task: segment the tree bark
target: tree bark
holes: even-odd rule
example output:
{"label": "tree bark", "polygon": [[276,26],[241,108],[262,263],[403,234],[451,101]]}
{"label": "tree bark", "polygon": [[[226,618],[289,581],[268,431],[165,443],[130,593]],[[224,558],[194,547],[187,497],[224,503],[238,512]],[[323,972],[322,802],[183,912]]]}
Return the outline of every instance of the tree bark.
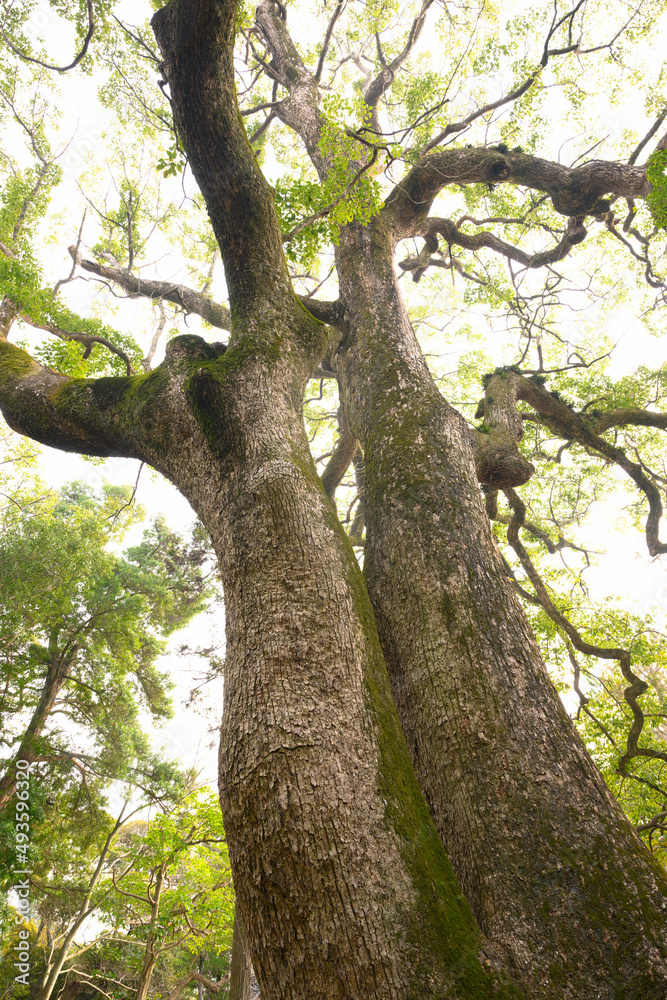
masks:
{"label": "tree bark", "polygon": [[[342,233],[336,261],[350,331],[331,358],[342,387],[350,427],[364,448],[366,523],[365,573],[389,669],[393,694],[418,777],[445,847],[484,933],[497,945],[517,982],[524,983],[531,997],[565,997],[588,998],[659,997],[667,991],[667,878],[637,837],[590,760],[549,679],[520,606],[510,588],[482,504],[469,432],[462,418],[443,400],[429,375],[399,295],[392,263],[391,216],[384,212],[366,228],[350,226]],[[503,469],[507,454],[517,450],[499,407],[490,406],[490,418]]]}
{"label": "tree bark", "polygon": [[[226,599],[227,651],[220,757],[220,794],[239,904],[263,998],[267,1000],[316,1000],[529,997],[539,1000],[663,1000],[667,986],[666,880],[640,844],[598,775],[557,698],[503,570],[481,502],[468,427],[440,395],[429,374],[398,291],[393,266],[394,240],[415,228],[443,183],[511,180],[549,191],[559,211],[584,212],[600,190],[640,196],[647,186],[640,167],[566,173],[534,158],[483,151],[440,151],[416,166],[385,210],[366,227],[345,227],[336,256],[347,330],[332,356],[351,432],[361,441],[365,458],[366,585],[311,460],[301,412],[305,383],[335,338],[296,300],[289,281],[273,201],[238,119],[232,62],[235,4],[227,0],[173,0],[153,18],[177,126],[221,247],[230,297],[232,337],[222,356],[195,336],[171,340],[163,365],[145,377],[75,381],[45,370],[7,342],[0,342],[0,399],[11,426],[51,445],[101,455],[128,455],[148,462],[176,484],[208,527],[219,561]],[[274,70],[292,91],[280,114],[300,128],[318,169],[327,174],[318,146],[320,123],[313,80],[286,45],[271,4],[264,3],[257,16],[275,50]],[[409,750],[433,818],[417,785],[386,677],[385,657]],[[477,924],[450,868],[444,844],[477,918]],[[497,973],[503,962],[514,986]]]}
{"label": "tree bark", "polygon": [[87,381],[68,379],[43,370],[12,344],[0,343],[0,389],[4,410],[13,425],[56,446],[104,454],[127,454],[144,459],[177,484],[209,529],[218,558],[226,599],[227,651],[220,761],[220,792],[231,861],[258,982],[265,1000],[347,1000],[361,996],[383,1000],[520,996],[483,964],[482,938],[457,884],[415,780],[393,703],[370,604],[352,551],[316,474],[302,420],[304,385],[329,344],[330,332],[301,306],[290,286],[271,191],[260,173],[237,114],[232,61],[235,4],[227,2],[173,0],[153,18],[177,125],[221,246],[230,298],[233,336],[222,356],[195,336],[172,339],[162,366],[145,376]]}

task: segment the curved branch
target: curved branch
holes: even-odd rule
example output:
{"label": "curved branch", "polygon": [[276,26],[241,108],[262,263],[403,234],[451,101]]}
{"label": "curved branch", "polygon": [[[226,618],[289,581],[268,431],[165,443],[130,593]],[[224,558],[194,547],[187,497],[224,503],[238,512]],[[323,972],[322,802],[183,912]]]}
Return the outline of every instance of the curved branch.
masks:
{"label": "curved branch", "polygon": [[88,29],[81,49],[70,64],[62,67],[50,64],[28,55],[16,47],[7,37],[4,30],[0,29],[3,39],[14,54],[19,56],[23,60],[38,65],[43,68],[63,73],[77,66],[86,54],[95,29],[92,0],[87,0],[88,25]]}
{"label": "curved branch", "polygon": [[336,490],[353,460],[359,446],[359,442],[349,428],[342,404],[338,410],[338,416],[339,436],[330,459],[321,476],[323,486],[330,499],[334,500]]}
{"label": "curved branch", "polygon": [[231,315],[228,308],[217,303],[207,296],[178,283],[155,280],[143,279],[123,269],[111,267],[83,258],[72,245],[68,250],[73,259],[85,271],[114,282],[127,291],[131,297],[145,297],[156,300],[162,299],[173,303],[192,313],[199,315],[212,326],[229,331],[231,327]]}
{"label": "curved branch", "polygon": [[202,985],[206,990],[217,994],[224,988],[231,978],[231,973],[228,973],[217,981],[213,981],[207,978],[197,971],[193,971],[176,983],[167,995],[166,1000],[175,1000],[181,994],[185,987],[192,982],[196,982]]}
{"label": "curved branch", "polygon": [[[518,453],[517,442],[521,439],[523,415],[516,412],[516,401],[521,400],[529,403],[540,417],[542,423],[561,437],[576,442],[622,468],[646,497],[649,507],[645,530],[649,553],[653,556],[667,552],[667,543],[660,541],[659,530],[663,507],[659,489],[639,463],[630,460],[623,449],[610,443],[600,436],[600,430],[604,428],[604,414],[578,414],[559,398],[544,387],[539,377],[526,378],[516,369],[500,369],[491,376],[486,386],[483,433],[473,429],[471,435],[476,454],[478,477],[481,483],[497,488],[505,488],[523,484],[532,472],[532,466]],[[643,423],[649,426],[664,426],[664,415],[647,413],[642,421],[642,411],[610,411],[612,419],[609,425],[628,423]],[[525,466],[527,475],[521,478]]]}
{"label": "curved branch", "polygon": [[629,198],[645,198],[650,191],[645,167],[613,162],[595,160],[573,168],[521,152],[489,148],[449,148],[425,155],[387,197],[386,205],[392,214],[395,238],[400,239],[418,232],[426,223],[433,200],[444,187],[454,185],[511,183],[548,193],[557,212],[568,217],[580,217],[600,213],[609,207],[601,198],[608,194]]}
{"label": "curved branch", "polygon": [[667,761],[667,752],[637,746],[644,724],[644,716],[637,699],[647,690],[648,684],[632,671],[630,651],[620,648],[601,647],[586,641],[572,624],[555,606],[541,578],[519,538],[519,529],[525,521],[526,507],[513,489],[504,491],[514,513],[507,531],[508,541],[517,555],[547,615],[566,633],[573,645],[579,652],[604,659],[614,659],[618,661],[622,673],[629,686],[624,691],[624,697],[632,713],[633,721],[627,740],[626,750],[618,764],[618,771],[623,774],[630,760],[637,756],[648,756]]}
{"label": "curved branch", "polygon": [[[557,433],[595,451],[603,457],[620,466],[633,481],[647,499],[649,507],[645,530],[649,553],[653,556],[667,552],[667,544],[659,540],[659,529],[663,508],[660,491],[639,464],[630,460],[623,449],[604,440],[598,433],[599,421],[604,419],[604,415],[590,416],[577,414],[534,379],[515,376],[518,380],[516,398],[528,402],[537,412],[548,427]],[[659,426],[657,420],[650,424],[649,417],[660,418],[661,414],[647,414],[647,426]],[[614,415],[623,411],[611,411]],[[636,411],[624,411],[628,413],[636,413]],[[628,419],[628,423],[635,422]]]}
{"label": "curved branch", "polygon": [[365,90],[364,99],[369,108],[374,110],[383,95],[391,86],[394,80],[396,73],[408,57],[420,36],[425,22],[427,11],[435,0],[424,0],[421,10],[412,23],[406,43],[403,49],[388,65],[385,60],[380,47],[379,37],[376,36],[379,57],[383,67],[381,72],[370,83]]}
{"label": "curved branch", "polygon": [[83,358],[88,359],[95,344],[100,344],[119,357],[125,362],[127,375],[131,376],[135,373],[128,355],[109,340],[101,336],[82,333],[66,332],[51,322],[34,320],[31,316],[22,311],[20,318],[35,328],[44,330],[63,340],[82,343],[85,347]]}
{"label": "curved branch", "polygon": [[573,247],[585,239],[587,231],[579,219],[570,216],[567,228],[558,244],[549,250],[539,252],[531,255],[487,232],[472,234],[463,233],[454,222],[448,219],[430,218],[422,228],[422,232],[413,234],[425,236],[426,244],[422,252],[416,257],[408,258],[398,263],[402,269],[412,271],[413,281],[418,282],[427,268],[432,265],[441,266],[441,261],[432,259],[431,255],[438,246],[435,234],[441,235],[449,246],[455,245],[474,251],[484,248],[488,248],[530,269],[535,269],[555,263],[565,258]]}
{"label": "curved branch", "polygon": [[[0,339],[0,409],[11,428],[42,443],[62,450],[102,457],[126,457],[148,462],[169,476],[169,463],[176,460],[185,442],[200,431],[187,406],[183,392],[165,393],[165,382],[174,380],[181,390],[183,379],[183,369],[193,362],[215,360],[221,352],[198,337],[188,335],[175,338],[167,345],[165,359],[157,369],[149,374],[124,377],[86,379],[68,377],[39,364],[23,350],[5,339]],[[165,456],[164,428],[171,420],[172,424],[170,443]]]}

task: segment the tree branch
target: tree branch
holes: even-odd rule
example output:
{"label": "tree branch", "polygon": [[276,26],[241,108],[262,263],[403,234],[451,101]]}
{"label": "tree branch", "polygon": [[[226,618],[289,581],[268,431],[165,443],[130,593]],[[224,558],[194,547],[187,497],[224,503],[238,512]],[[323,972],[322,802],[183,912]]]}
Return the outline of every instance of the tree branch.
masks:
{"label": "tree branch", "polygon": [[174,303],[188,312],[199,315],[212,326],[229,331],[231,327],[231,315],[228,308],[217,303],[207,296],[183,285],[177,283],[155,280],[144,279],[130,273],[130,271],[112,267],[84,258],[72,246],[67,249],[71,256],[82,269],[97,276],[114,282],[127,291],[131,297],[145,297],[156,300],[164,300]]}
{"label": "tree branch", "polygon": [[596,434],[601,434],[613,426],[625,426],[629,425],[654,427],[667,430],[667,414],[644,410],[628,409],[620,409],[601,412],[591,411],[596,420],[594,426]]}
{"label": "tree branch", "polygon": [[[214,359],[221,353],[198,337],[189,335],[175,338],[168,343],[164,362],[150,374],[128,377],[81,379],[67,377],[37,363],[24,350],[0,338],[0,408],[10,428],[52,447],[102,457],[116,456],[141,459],[168,475],[171,461],[176,461],[180,446],[194,434],[201,433],[181,391],[183,363],[200,359],[207,362]],[[165,449],[162,429],[171,419],[173,423],[169,448]],[[165,380],[177,383],[180,392],[165,395]]]}
{"label": "tree branch", "polygon": [[649,686],[632,671],[630,651],[620,648],[601,647],[586,641],[572,624],[555,606],[541,578],[519,538],[519,529],[525,520],[526,508],[517,493],[511,488],[504,492],[514,513],[507,531],[508,541],[516,553],[526,574],[534,588],[540,603],[550,618],[566,633],[572,644],[579,652],[604,659],[614,659],[618,661],[623,676],[629,685],[624,691],[624,697],[632,713],[633,721],[627,740],[626,750],[618,764],[619,773],[624,773],[628,762],[636,756],[648,756],[667,761],[667,753],[638,746],[638,740],[644,727],[644,715],[637,700]]}
{"label": "tree branch", "polygon": [[554,207],[561,215],[580,218],[606,210],[610,206],[600,199],[609,194],[624,197],[645,197],[650,192],[645,167],[595,160],[574,168],[520,152],[503,152],[489,148],[442,149],[422,158],[393,190],[386,200],[387,209],[392,213],[395,238],[399,239],[418,233],[425,224],[434,198],[445,186],[454,185],[510,183],[546,192],[551,198]]}
{"label": "tree branch", "polygon": [[346,0],[337,0],[336,7],[327,27],[321,49],[317,67],[314,75],[314,79],[319,82],[321,78],[325,60],[335,24],[343,10],[345,6]]}
{"label": "tree branch", "polygon": [[80,333],[66,332],[51,322],[36,320],[23,311],[20,318],[35,328],[44,330],[63,340],[67,340],[85,344],[84,359],[88,358],[95,344],[100,344],[119,357],[125,362],[127,375],[131,376],[135,373],[128,355],[110,341],[102,336]]}
{"label": "tree branch", "polygon": [[276,72],[284,86],[288,89],[289,95],[276,110],[277,116],[303,139],[309,155],[321,178],[327,177],[328,165],[321,153],[319,147],[323,117],[319,109],[318,80],[304,64],[283,20],[277,16],[272,0],[264,0],[256,9],[256,25],[272,55],[271,69]]}
{"label": "tree branch", "polygon": [[218,981],[211,981],[197,971],[193,971],[185,977],[177,982],[167,995],[166,1000],[175,1000],[182,993],[183,989],[193,981],[202,985],[211,992],[218,993],[224,988],[231,978],[231,973],[228,973]]}
{"label": "tree branch", "polygon": [[388,64],[384,60],[378,36],[376,38],[382,70],[368,85],[364,93],[364,99],[369,108],[375,110],[383,94],[390,88],[395,78],[396,73],[408,57],[421,34],[425,22],[427,11],[435,0],[424,0],[421,10],[412,23],[406,43],[402,51]]}
{"label": "tree branch", "polygon": [[[576,442],[622,468],[644,495],[649,505],[645,531],[649,553],[653,556],[667,552],[667,543],[660,541],[659,530],[663,509],[660,491],[641,465],[631,460],[623,449],[599,436],[604,427],[604,413],[579,414],[543,386],[539,378],[527,378],[515,369],[499,369],[487,383],[484,408],[485,424],[491,419],[485,434],[473,431],[473,443],[478,450],[478,474],[482,483],[501,488],[518,485],[522,483],[505,481],[505,465],[513,458],[519,454],[515,444],[520,440],[522,432],[517,423],[516,402],[522,400],[528,402],[539,415],[542,422],[559,436]],[[629,411],[611,411],[612,421],[609,426],[622,423],[643,423],[648,426],[664,426],[664,415],[646,413],[645,421],[637,419],[640,413]],[[488,427],[493,431],[497,423],[502,431],[488,434]],[[619,418],[619,414],[632,415],[634,419]],[[485,447],[484,440],[487,436],[490,441]],[[512,444],[512,428],[516,427]]]}
{"label": "tree branch", "polygon": [[573,247],[584,239],[588,233],[582,223],[574,216],[568,220],[568,227],[557,245],[549,250],[539,252],[531,255],[498,238],[493,233],[485,232],[470,235],[461,231],[455,223],[448,219],[430,218],[419,235],[423,235],[426,241],[425,247],[417,257],[410,257],[398,263],[403,270],[412,271],[413,281],[418,282],[429,265],[442,266],[442,262],[430,256],[438,249],[436,234],[441,235],[450,247],[454,245],[474,251],[484,248],[488,248],[530,269],[535,269],[552,264],[565,258]]}
{"label": "tree branch", "polygon": [[270,301],[272,308],[291,307],[293,296],[284,255],[272,191],[262,174],[239,117],[234,80],[233,56],[236,4],[233,0],[172,0],[154,15],[151,23],[163,57],[164,72],[170,86],[175,123],[196,180],[203,195],[223,258],[231,307],[237,318],[253,315],[259,301]]}
{"label": "tree branch", "polygon": [[542,56],[538,67],[529,75],[525,81],[512,91],[494,102],[490,102],[473,112],[460,122],[450,124],[423,147],[421,153],[425,155],[437,146],[449,136],[462,131],[475,120],[518,99],[531,88],[547,65],[550,57],[575,51],[579,47],[575,42],[558,49],[550,49],[549,44],[556,31],[569,19],[571,23],[576,13],[582,6],[585,0],[579,0],[574,8],[560,19],[556,21],[556,8],[554,4],[554,14],[551,25],[544,44]]}
{"label": "tree branch", "polygon": [[321,477],[323,486],[330,499],[334,500],[336,490],[353,460],[359,446],[359,442],[349,428],[342,403],[338,410],[338,420],[339,436],[330,459]]}

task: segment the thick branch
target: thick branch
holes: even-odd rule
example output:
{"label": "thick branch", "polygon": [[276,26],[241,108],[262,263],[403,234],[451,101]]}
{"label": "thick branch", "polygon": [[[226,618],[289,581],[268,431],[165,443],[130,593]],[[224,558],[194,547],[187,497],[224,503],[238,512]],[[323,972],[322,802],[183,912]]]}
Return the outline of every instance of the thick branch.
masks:
{"label": "thick branch", "polygon": [[241,317],[255,313],[257,304],[269,300],[275,309],[288,298],[293,301],[271,189],[262,175],[240,119],[236,99],[233,62],[236,4],[231,0],[172,0],[154,15],[151,23],[163,56],[164,72],[170,86],[175,123],[195,177],[205,199],[212,225],[222,253],[232,313]]}
{"label": "thick branch", "polygon": [[667,414],[649,411],[641,409],[619,409],[591,414],[595,417],[594,429],[597,434],[601,434],[613,426],[644,426],[667,429]]}
{"label": "thick branch", "polygon": [[225,330],[231,330],[231,316],[228,308],[217,303],[205,295],[178,283],[145,279],[119,268],[115,268],[84,258],[76,252],[76,247],[68,247],[69,253],[84,270],[117,284],[128,292],[131,297],[144,297],[172,302],[188,312],[199,315],[212,326]]}
{"label": "thick branch", "polygon": [[[256,23],[273,57],[270,69],[278,75],[291,95],[276,108],[277,116],[301,137],[321,180],[326,180],[331,163],[320,151],[320,139],[326,119],[319,109],[318,80],[304,64],[283,20],[276,13],[276,9],[272,0],[263,0],[256,12]],[[351,186],[375,160],[378,152],[371,146],[372,159],[367,161],[366,143],[357,135],[338,130],[341,147],[347,150],[347,168]],[[352,145],[355,141],[359,144],[357,153]],[[336,128],[327,122],[327,129]]]}
{"label": "thick branch", "polygon": [[321,178],[325,177],[329,166],[319,151],[319,144],[323,119],[319,107],[317,79],[304,64],[283,20],[278,16],[272,0],[263,0],[256,10],[256,23],[272,55],[271,69],[275,72],[289,92],[289,96],[276,109],[277,116],[303,139],[309,154]]}
{"label": "thick branch", "polygon": [[498,372],[487,383],[483,412],[484,419],[480,428],[472,431],[472,437],[478,482],[494,489],[502,489],[526,483],[534,471],[534,466],[520,454],[517,445],[523,435],[522,419],[516,410],[518,387],[517,380],[510,374]]}
{"label": "thick branch", "polygon": [[367,87],[364,94],[364,99],[369,108],[375,109],[381,97],[391,86],[395,77],[396,73],[408,57],[420,36],[423,28],[428,10],[432,4],[434,0],[425,0],[419,13],[412,23],[406,44],[401,52],[387,65],[381,53],[379,38],[378,39],[378,49],[383,65],[383,69]]}
{"label": "thick branch", "polygon": [[[527,401],[540,415],[543,423],[560,435],[576,441],[583,446],[595,451],[608,460],[620,466],[634,482],[647,499],[649,507],[645,531],[649,553],[653,556],[667,552],[667,544],[659,540],[659,529],[663,508],[659,489],[638,463],[631,461],[622,449],[608,442],[598,435],[604,427],[604,415],[592,416],[577,414],[535,380],[518,376],[517,398]],[[661,426],[659,421],[663,414],[646,414],[646,425]],[[616,423],[639,423],[643,421],[616,419],[612,418],[611,427]],[[616,417],[621,413],[639,415],[638,411],[609,411]]]}
{"label": "thick branch", "polygon": [[555,210],[569,217],[581,217],[597,213],[601,196],[609,194],[628,198],[645,197],[650,192],[645,167],[602,161],[594,161],[572,168],[520,152],[501,152],[492,148],[442,149],[423,157],[390,194],[386,203],[394,218],[395,238],[402,238],[420,232],[435,197],[445,186],[454,185],[511,183],[546,192],[551,197]]}
{"label": "thick branch", "polygon": [[[145,461],[169,475],[168,464],[194,433],[198,433],[191,414],[185,405],[183,392],[165,393],[165,382],[173,380],[182,387],[183,376],[193,362],[214,360],[220,351],[196,336],[186,335],[169,341],[164,362],[152,373],[130,377],[80,379],[67,377],[37,363],[24,350],[0,338],[0,409],[11,428],[40,442],[59,449],[103,457],[113,456],[135,458]],[[165,446],[165,433],[169,434],[169,447]]]}
{"label": "thick branch", "polygon": [[[140,458],[134,442],[114,428],[113,409],[133,380],[129,378],[86,380],[69,378],[38,364],[26,352],[5,340],[0,340],[0,399],[3,416],[13,430],[53,447],[103,457],[113,456]],[[114,383],[114,391],[109,394],[107,404],[97,400],[96,386],[100,383]]]}
{"label": "thick branch", "polygon": [[325,491],[332,501],[334,500],[335,492],[353,460],[359,446],[359,442],[349,428],[342,404],[338,411],[339,437],[331,457],[321,477]]}

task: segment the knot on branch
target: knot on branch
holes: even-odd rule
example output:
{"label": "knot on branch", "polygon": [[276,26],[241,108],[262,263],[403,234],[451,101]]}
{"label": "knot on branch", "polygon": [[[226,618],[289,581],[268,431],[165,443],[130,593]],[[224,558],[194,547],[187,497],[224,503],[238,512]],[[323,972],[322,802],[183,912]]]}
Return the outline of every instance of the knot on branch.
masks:
{"label": "knot on branch", "polygon": [[511,168],[509,162],[504,159],[495,159],[489,166],[489,181],[498,183],[505,180],[511,175]]}
{"label": "knot on branch", "polygon": [[168,364],[173,364],[181,360],[213,360],[226,350],[226,345],[220,343],[209,344],[200,337],[192,334],[186,334],[174,338],[168,342],[165,351],[165,358]]}
{"label": "knot on branch", "polygon": [[484,486],[495,489],[506,489],[525,484],[534,473],[534,466],[520,454],[517,446],[523,435],[522,419],[516,408],[518,385],[518,376],[513,368],[502,368],[484,378],[485,396],[478,408],[476,416],[485,418],[474,436],[475,458],[478,481]]}
{"label": "knot on branch", "polygon": [[482,486],[496,490],[506,489],[523,485],[531,478],[535,470],[534,465],[522,456],[516,448],[503,442],[494,441],[490,435],[490,440],[478,448],[476,459],[476,472],[478,481]]}
{"label": "knot on branch", "polygon": [[567,242],[571,245],[575,245],[583,241],[587,235],[587,230],[583,223],[583,216],[572,216],[568,218],[567,233],[566,232]]}
{"label": "knot on branch", "polygon": [[399,267],[405,271],[412,271],[412,280],[417,284],[431,263],[431,256],[438,251],[439,245],[438,239],[434,231],[429,231],[424,234],[424,246],[417,256],[409,257],[399,262]]}

